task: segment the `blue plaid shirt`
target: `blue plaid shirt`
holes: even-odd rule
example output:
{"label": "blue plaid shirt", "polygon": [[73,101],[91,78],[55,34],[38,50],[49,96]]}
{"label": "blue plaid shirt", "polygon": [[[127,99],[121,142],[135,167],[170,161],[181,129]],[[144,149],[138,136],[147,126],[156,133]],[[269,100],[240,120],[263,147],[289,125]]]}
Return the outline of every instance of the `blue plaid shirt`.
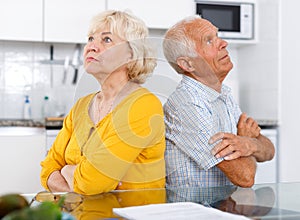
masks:
{"label": "blue plaid shirt", "polygon": [[168,99],[164,106],[165,121],[166,127],[166,151],[165,155],[167,172],[167,186],[198,186],[205,187],[231,185],[232,183],[216,165],[224,160],[221,158],[217,159],[210,152],[214,145],[207,144],[211,136],[220,131],[237,134],[237,123],[241,114],[241,110],[230,93],[230,88],[223,84],[221,94],[192,78],[184,75],[176,90]]}

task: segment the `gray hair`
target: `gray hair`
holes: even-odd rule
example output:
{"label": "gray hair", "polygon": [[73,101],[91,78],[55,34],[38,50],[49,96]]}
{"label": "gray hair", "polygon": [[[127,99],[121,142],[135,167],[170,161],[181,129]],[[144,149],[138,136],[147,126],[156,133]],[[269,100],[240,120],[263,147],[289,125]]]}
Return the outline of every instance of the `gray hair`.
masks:
{"label": "gray hair", "polygon": [[202,18],[198,15],[194,15],[186,18],[178,22],[170,28],[169,28],[164,37],[163,44],[163,48],[164,54],[167,60],[172,67],[179,73],[183,73],[183,71],[177,64],[177,59],[182,56],[195,57],[197,56],[195,40],[191,37],[193,33],[188,33],[188,30],[186,29],[186,25],[192,23],[196,20],[200,19]]}

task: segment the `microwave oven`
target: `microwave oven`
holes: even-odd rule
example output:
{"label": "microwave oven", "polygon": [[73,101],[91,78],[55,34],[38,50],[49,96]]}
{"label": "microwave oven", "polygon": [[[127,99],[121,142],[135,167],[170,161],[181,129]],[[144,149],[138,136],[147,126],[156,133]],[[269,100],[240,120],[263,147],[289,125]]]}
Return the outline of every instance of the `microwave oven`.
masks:
{"label": "microwave oven", "polygon": [[214,1],[196,0],[196,13],[198,14],[203,18],[208,20],[219,29],[218,36],[225,39],[239,39],[250,40],[254,39],[254,3],[245,3],[230,1]]}

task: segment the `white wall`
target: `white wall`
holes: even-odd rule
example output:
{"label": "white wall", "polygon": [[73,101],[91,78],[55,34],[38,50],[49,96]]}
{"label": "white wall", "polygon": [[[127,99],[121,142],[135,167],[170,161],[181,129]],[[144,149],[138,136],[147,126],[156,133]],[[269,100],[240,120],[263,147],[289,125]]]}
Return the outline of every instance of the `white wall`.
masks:
{"label": "white wall", "polygon": [[[54,60],[52,66],[50,60],[50,43],[45,43],[13,41],[0,41],[0,118],[9,118],[18,119],[22,118],[24,99],[25,101],[25,95],[29,95],[32,107],[32,119],[39,119],[42,117],[41,112],[41,107],[45,94],[50,97],[51,104],[55,104],[54,108],[58,110],[58,105],[63,105],[66,110],[70,108],[72,96],[76,85],[72,85],[72,81],[74,73],[74,68],[69,66],[67,73],[66,85],[62,83],[64,68],[64,60],[66,56],[70,56],[70,64],[75,48],[75,44],[54,44]],[[53,82],[51,85],[51,72],[52,70]]]}
{"label": "white wall", "polygon": [[300,34],[299,23],[299,19],[296,19],[296,15],[299,14],[300,1],[292,0],[258,0],[259,14],[259,36],[258,43],[252,46],[243,47],[238,50],[239,81],[240,91],[240,99],[242,108],[247,110],[250,115],[257,119],[263,119],[278,120],[279,130],[279,147],[276,153],[278,157],[278,168],[279,182],[300,181],[300,173],[297,171],[300,166],[300,159],[299,161],[300,150],[298,138],[300,133],[299,129],[300,121],[298,115],[300,111],[300,101],[298,97],[300,76],[299,69],[300,58],[299,54],[300,48],[299,40],[297,39]]}
{"label": "white wall", "polygon": [[281,64],[280,68],[281,76],[281,94],[280,98],[281,104],[281,112],[280,141],[280,180],[284,182],[293,181],[300,181],[300,171],[299,173],[300,162],[299,158],[300,152],[299,140],[300,130],[300,119],[299,115],[300,111],[299,87],[300,77],[300,70],[299,66],[300,62],[300,57],[299,53],[300,49],[299,38],[300,34],[299,23],[299,19],[297,19],[297,15],[299,15],[300,1],[292,0],[279,0],[281,5],[280,9],[281,13],[281,32],[280,39],[281,47],[280,56]]}
{"label": "white wall", "polygon": [[257,21],[258,29],[258,43],[252,45],[239,48],[238,54],[239,76],[241,103],[242,110],[247,111],[248,114],[257,120],[268,120],[279,121],[279,92],[278,88],[279,76],[279,46],[278,39],[279,41],[278,30],[279,21],[278,14],[278,0],[259,0],[257,3],[258,10]]}

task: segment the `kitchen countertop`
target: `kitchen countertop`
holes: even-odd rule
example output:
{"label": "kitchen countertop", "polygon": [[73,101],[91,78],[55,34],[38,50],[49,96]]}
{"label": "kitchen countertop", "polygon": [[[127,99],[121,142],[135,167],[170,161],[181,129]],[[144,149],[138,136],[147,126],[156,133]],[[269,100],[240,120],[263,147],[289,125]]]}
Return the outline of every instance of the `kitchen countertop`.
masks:
{"label": "kitchen countertop", "polygon": [[45,127],[45,121],[41,120],[30,120],[24,119],[0,119],[0,127],[33,127]]}
{"label": "kitchen countertop", "polygon": [[[0,119],[0,126],[17,126],[36,127],[42,127],[46,125],[44,124],[54,124],[61,125],[63,121],[63,118],[57,117],[53,117],[49,118],[36,120],[32,119]],[[256,119],[256,120],[260,126],[270,126],[274,127],[278,126],[278,122],[275,120],[270,120]]]}
{"label": "kitchen countertop", "polygon": [[58,128],[60,129],[62,126],[63,122],[63,118],[47,118],[45,119],[36,120],[30,119],[0,119],[0,127],[39,127],[49,129],[53,129],[53,128],[57,129]]}
{"label": "kitchen countertop", "polygon": [[255,119],[260,127],[263,129],[264,128],[268,129],[269,128],[277,128],[278,126],[278,122],[277,120],[273,120],[259,119]]}
{"label": "kitchen countertop", "polygon": [[[113,213],[113,208],[117,208],[143,205],[182,202],[192,202],[202,204],[206,206],[215,208],[223,211],[246,216],[250,219],[256,220],[269,219],[290,219],[288,220],[300,219],[300,202],[299,198],[300,188],[300,183],[293,183],[256,184],[251,188],[244,188],[232,186],[214,187],[204,188],[206,187],[176,187],[164,189],[149,189],[113,191],[108,193],[104,193],[92,196],[84,196],[82,204],[79,204],[71,214],[78,219],[123,219]],[[29,201],[33,198],[35,194],[23,194]],[[170,212],[170,219],[174,217]]]}

